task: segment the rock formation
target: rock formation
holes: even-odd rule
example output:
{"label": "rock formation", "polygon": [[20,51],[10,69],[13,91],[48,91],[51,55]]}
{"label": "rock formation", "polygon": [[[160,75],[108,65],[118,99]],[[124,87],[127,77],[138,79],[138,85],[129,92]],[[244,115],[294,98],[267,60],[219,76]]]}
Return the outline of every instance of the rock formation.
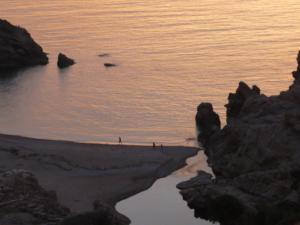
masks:
{"label": "rock formation", "polygon": [[0,71],[9,71],[18,69],[30,66],[40,65],[44,65],[48,63],[48,58],[46,54],[43,50],[40,45],[39,45],[33,40],[31,36],[25,29],[18,26],[15,26],[9,23],[8,21],[0,19]]}
{"label": "rock formation", "polygon": [[85,224],[94,225],[128,225],[130,224],[130,220],[128,218],[121,214],[117,212],[114,208],[99,201],[95,201],[94,204],[94,211],[76,215],[67,218],[63,221],[62,221],[61,225],[81,225]]}
{"label": "rock formation", "polygon": [[220,129],[221,124],[220,119],[217,113],[214,112],[213,107],[211,103],[202,103],[198,106],[197,110],[196,121],[196,125],[199,132],[198,136],[198,140],[204,142],[209,139],[210,136],[215,132],[219,131]]}
{"label": "rock formation", "polygon": [[32,173],[22,170],[13,170],[0,173],[0,224],[19,225],[26,225],[31,224],[36,225],[57,224],[69,214],[69,210],[58,203],[55,192],[49,192],[44,190],[40,185]]}
{"label": "rock formation", "polygon": [[69,58],[65,55],[61,53],[59,53],[58,57],[57,66],[62,69],[65,68],[66,68],[75,64],[75,61],[73,59]]}
{"label": "rock formation", "polygon": [[260,89],[255,86],[251,88],[241,81],[235,93],[229,94],[227,107],[227,125],[219,129],[219,118],[208,103],[199,105],[196,120],[197,126],[200,131],[198,139],[204,144],[208,162],[214,172],[215,177],[201,171],[197,177],[178,185],[182,195],[190,207],[194,209],[196,216],[215,221],[219,221],[222,225],[269,225],[286,224],[291,225],[300,219],[300,81],[300,51],[297,59],[298,65],[297,71],[293,72],[294,82],[287,91],[282,92],[277,96],[268,97],[260,93]]}
{"label": "rock formation", "polygon": [[94,206],[94,211],[75,215],[71,215],[69,209],[66,208],[60,205],[57,200],[56,193],[52,191],[45,191],[39,184],[34,175],[30,172],[23,170],[11,170],[9,171],[0,173],[0,224],[6,225],[80,225],[84,224],[95,225],[128,225],[130,220],[116,211],[113,207],[104,204],[98,201],[95,201]]}

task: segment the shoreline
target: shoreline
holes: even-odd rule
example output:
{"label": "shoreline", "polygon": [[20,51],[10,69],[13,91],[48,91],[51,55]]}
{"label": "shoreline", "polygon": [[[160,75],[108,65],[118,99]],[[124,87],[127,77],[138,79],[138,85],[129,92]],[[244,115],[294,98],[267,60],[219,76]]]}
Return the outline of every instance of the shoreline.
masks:
{"label": "shoreline", "polygon": [[64,206],[68,207],[72,213],[81,213],[93,210],[93,202],[99,201],[114,207],[116,203],[134,195],[151,187],[154,182],[158,179],[167,176],[178,169],[186,165],[186,159],[197,154],[199,149],[194,147],[174,146],[164,146],[162,151],[159,146],[154,150],[152,146],[134,145],[119,145],[87,143],[80,143],[72,141],[64,141],[40,139],[11,135],[0,134],[0,171],[6,171],[14,169],[20,169],[32,172],[37,178],[41,186],[48,191],[52,190],[57,193],[58,201]]}
{"label": "shoreline", "polygon": [[[0,136],[7,136],[19,138],[31,139],[49,141],[67,142],[74,143],[85,144],[106,145],[120,145],[118,142],[117,137],[115,141],[105,141],[85,140],[65,139],[54,138],[48,137],[40,137],[26,136],[28,135],[24,134],[5,133],[0,131]],[[170,147],[187,147],[198,148],[197,138],[195,137],[190,137],[177,142],[166,142],[154,141],[157,145],[157,147],[160,147],[160,144],[163,144],[163,146]],[[129,146],[135,146],[152,147],[152,142],[129,142],[126,141],[122,142],[122,145]]]}

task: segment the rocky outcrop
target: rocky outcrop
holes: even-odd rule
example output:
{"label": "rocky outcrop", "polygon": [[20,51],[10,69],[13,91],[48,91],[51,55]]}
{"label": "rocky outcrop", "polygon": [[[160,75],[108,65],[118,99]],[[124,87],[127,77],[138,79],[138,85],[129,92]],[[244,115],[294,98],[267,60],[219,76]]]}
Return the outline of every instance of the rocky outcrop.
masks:
{"label": "rocky outcrop", "polygon": [[75,64],[75,61],[73,59],[69,58],[65,55],[61,53],[59,53],[58,57],[57,66],[62,69],[65,68],[69,67]]}
{"label": "rocky outcrop", "polygon": [[10,24],[8,21],[0,19],[0,71],[9,71],[31,66],[40,65],[44,65],[48,63],[48,59],[47,55],[43,51],[40,45],[39,45],[33,40],[31,36],[24,28]]}
{"label": "rocky outcrop", "polygon": [[238,87],[236,91],[236,93],[230,93],[228,97],[228,104],[224,105],[227,109],[227,122],[229,123],[230,118],[234,118],[235,117],[239,114],[243,107],[243,106],[247,99],[253,96],[256,97],[254,96],[260,95],[260,90],[257,86],[253,85],[252,89],[245,83],[244,82],[240,82]]}
{"label": "rocky outcrop", "polygon": [[202,103],[198,106],[197,111],[196,118],[196,125],[199,132],[198,135],[198,140],[202,142],[203,143],[207,141],[212,134],[219,131],[221,126],[220,118],[219,118],[218,114],[214,112],[213,107],[211,103]]}
{"label": "rocky outcrop", "polygon": [[32,173],[22,170],[12,170],[0,173],[0,224],[19,225],[26,225],[30,224],[35,225],[54,225],[58,223],[69,214],[69,210],[58,203],[55,192],[49,192],[44,190],[40,185]]}
{"label": "rocky outcrop", "polygon": [[98,201],[94,201],[94,211],[81,214],[68,217],[60,224],[63,225],[81,225],[85,224],[94,225],[128,225],[130,224],[130,220],[126,217],[123,215],[119,213],[112,207],[108,205],[102,203]]}
{"label": "rocky outcrop", "polygon": [[204,113],[200,112],[203,106],[199,105],[196,120],[199,130],[209,131],[203,136],[200,131],[199,140],[204,139],[205,152],[208,157],[208,162],[214,172],[215,178],[202,172],[194,179],[178,185],[184,198],[190,207],[194,209],[196,216],[215,221],[219,221],[222,225],[260,225],[293,224],[297,219],[300,221],[300,104],[300,52],[297,59],[298,65],[297,71],[293,72],[294,82],[287,91],[282,92],[277,96],[268,97],[260,93],[259,88],[255,86],[251,88],[246,84],[241,82],[235,93],[229,94],[227,107],[227,124],[221,129],[217,129],[218,121],[209,118],[217,117],[211,108]]}
{"label": "rocky outcrop", "polygon": [[0,224],[7,225],[82,225],[86,224],[93,225],[129,225],[130,221],[128,218],[117,212],[114,208],[99,201],[94,201],[94,211],[73,215],[71,213],[68,209],[59,204],[57,200],[56,193],[52,191],[45,191],[39,184],[34,175],[30,172],[23,170],[11,170],[9,171],[0,173]]}

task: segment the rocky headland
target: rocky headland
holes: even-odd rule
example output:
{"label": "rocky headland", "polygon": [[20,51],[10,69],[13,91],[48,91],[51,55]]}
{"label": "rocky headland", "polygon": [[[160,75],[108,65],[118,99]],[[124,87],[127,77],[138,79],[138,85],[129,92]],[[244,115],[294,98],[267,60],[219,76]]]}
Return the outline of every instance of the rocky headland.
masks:
{"label": "rocky headland", "polygon": [[219,117],[214,111],[211,103],[203,103],[199,105],[196,117],[196,122],[199,132],[198,140],[205,146],[205,153],[215,176],[209,174],[202,171],[194,178],[178,185],[183,198],[187,201],[189,207],[195,210],[195,216],[213,221],[217,221],[224,225],[293,225],[300,220],[300,52],[297,59],[298,65],[297,71],[293,72],[294,81],[287,91],[283,91],[279,95],[266,97],[257,86],[249,87],[245,82],[240,82],[236,92],[229,94],[227,107],[227,124],[221,129]]}
{"label": "rocky headland", "polygon": [[5,20],[0,19],[0,72],[5,71],[10,71],[32,66],[40,65],[44,65],[48,63],[48,57],[39,44],[36,43],[32,38],[29,32],[25,29],[19,26],[15,26]]}

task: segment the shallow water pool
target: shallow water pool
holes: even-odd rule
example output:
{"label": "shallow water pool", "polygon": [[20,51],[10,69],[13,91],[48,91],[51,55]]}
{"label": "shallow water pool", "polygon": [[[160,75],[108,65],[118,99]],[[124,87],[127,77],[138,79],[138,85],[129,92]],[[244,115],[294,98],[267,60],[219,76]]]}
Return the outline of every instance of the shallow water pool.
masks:
{"label": "shallow water pool", "polygon": [[160,179],[154,183],[154,185],[149,189],[123,201],[118,204],[116,208],[121,213],[129,217],[132,222],[131,225],[186,225],[184,224],[193,225],[212,225],[213,223],[203,220],[195,218],[193,210],[189,209],[186,203],[182,198],[176,186],[179,183],[186,180],[195,175],[196,171],[202,169],[200,170],[211,171],[207,166],[205,157],[203,152],[199,152],[197,156],[191,158],[187,161],[188,165],[165,178]]}

